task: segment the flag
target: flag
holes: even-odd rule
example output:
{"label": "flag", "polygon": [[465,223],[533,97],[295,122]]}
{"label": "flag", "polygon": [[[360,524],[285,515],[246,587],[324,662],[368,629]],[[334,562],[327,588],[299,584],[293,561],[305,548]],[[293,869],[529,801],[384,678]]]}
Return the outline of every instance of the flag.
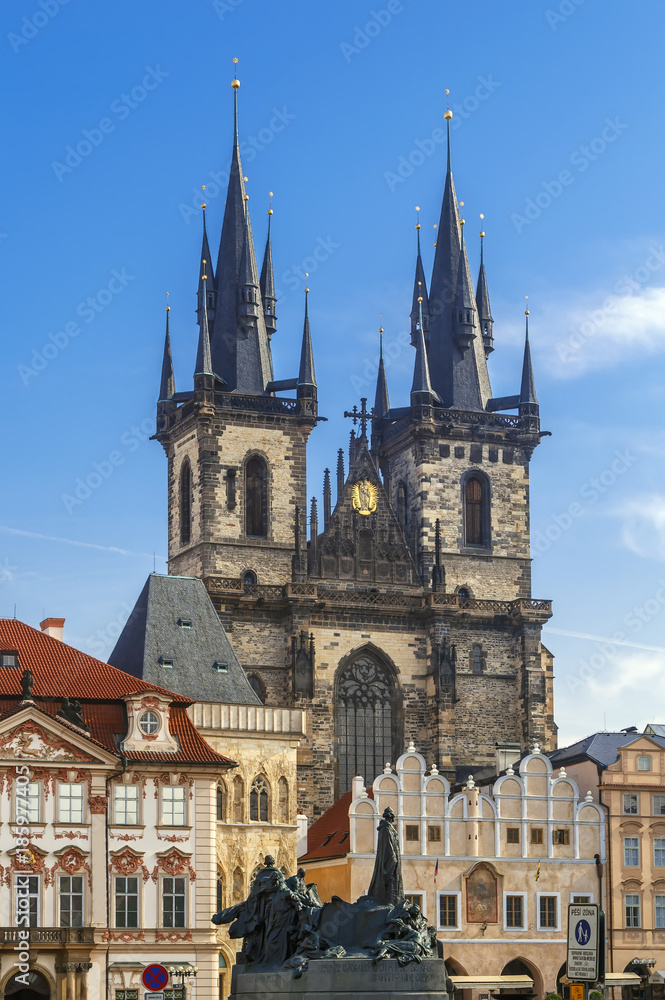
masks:
{"label": "flag", "polygon": [[535,880],[536,882],[540,879],[541,863],[539,859],[535,876]]}
{"label": "flag", "polygon": [[439,859],[437,858],[434,874],[434,883],[436,886],[438,872],[439,864]]}

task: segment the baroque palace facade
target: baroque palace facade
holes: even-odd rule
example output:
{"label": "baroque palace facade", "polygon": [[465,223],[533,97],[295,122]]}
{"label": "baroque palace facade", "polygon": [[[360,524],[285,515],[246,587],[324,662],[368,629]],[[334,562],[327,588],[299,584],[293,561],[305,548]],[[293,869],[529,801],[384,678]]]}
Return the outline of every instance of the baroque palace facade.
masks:
{"label": "baroque palace facade", "polygon": [[379,367],[374,405],[368,413],[365,399],[348,412],[354,423],[348,462],[339,449],[334,506],[330,471],[325,469],[321,513],[306,492],[307,442],[319,419],[314,358],[306,298],[299,373],[293,378],[275,379],[270,349],[277,323],[270,228],[259,274],[238,143],[238,86],[235,79],[232,162],[219,250],[214,268],[204,219],[197,307],[199,334],[193,389],[176,392],[168,318],[155,433],[168,458],[169,573],[204,581],[241,663],[263,700],[272,706],[305,709],[308,726],[298,751],[298,810],[314,820],[348,789],[357,772],[370,782],[413,740],[450,780],[462,768],[492,764],[498,742],[555,748],[551,656],[541,642],[541,628],[551,615],[550,602],[531,597],[529,531],[529,464],[542,435],[527,332],[519,393],[493,397],[486,360],[494,348],[492,316],[482,255],[477,287],[473,288],[450,162],[450,145],[432,275],[428,286],[418,242],[410,320],[415,357],[412,391],[403,406],[390,405],[383,359]]}

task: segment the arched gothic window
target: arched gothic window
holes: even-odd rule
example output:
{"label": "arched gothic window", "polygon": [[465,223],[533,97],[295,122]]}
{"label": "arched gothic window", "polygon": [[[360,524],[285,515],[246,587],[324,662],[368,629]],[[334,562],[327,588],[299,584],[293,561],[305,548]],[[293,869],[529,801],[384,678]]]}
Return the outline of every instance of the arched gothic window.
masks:
{"label": "arched gothic window", "polygon": [[244,592],[250,594],[254,592],[257,584],[257,578],[256,573],[252,570],[248,570],[243,573],[243,588]]}
{"label": "arched gothic window", "polygon": [[397,489],[397,519],[404,533],[406,534],[408,523],[407,492],[406,486],[403,482],[399,482]]}
{"label": "arched gothic window", "polygon": [[217,782],[216,795],[216,809],[217,821],[226,821],[226,788],[221,780]]}
{"label": "arched gothic window", "polygon": [[258,456],[253,456],[246,462],[245,471],[245,531],[247,536],[266,537],[268,533],[268,471],[267,464],[264,459]]}
{"label": "arched gothic window", "polygon": [[485,658],[482,648],[480,644],[474,644],[472,647],[470,656],[471,664],[471,669],[474,674],[481,674],[484,672]]}
{"label": "arched gothic window", "polygon": [[263,776],[259,775],[254,780],[250,792],[250,821],[261,822],[268,822],[268,809],[269,787],[267,781]]}
{"label": "arched gothic window", "polygon": [[279,780],[278,787],[278,819],[280,823],[288,824],[289,818],[289,794],[288,783],[285,777],[281,776]]}
{"label": "arched gothic window", "polygon": [[191,487],[191,467],[188,459],[184,460],[180,471],[179,494],[180,536],[181,544],[185,545],[190,543],[191,538],[191,510],[192,506]]}
{"label": "arched gothic window", "polygon": [[467,479],[464,487],[465,509],[465,541],[466,545],[482,546],[487,544],[486,513],[486,499],[483,484],[478,475],[472,475]]}
{"label": "arched gothic window", "polygon": [[233,823],[244,823],[244,783],[242,777],[235,775],[233,782]]}
{"label": "arched gothic window", "polygon": [[251,687],[257,695],[261,703],[265,703],[265,699],[266,695],[265,686],[259,677],[255,674],[248,675],[248,680]]}
{"label": "arched gothic window", "polygon": [[352,778],[360,773],[368,786],[382,772],[386,762],[394,759],[395,738],[397,719],[397,687],[388,670],[370,655],[363,655],[339,669],[336,680],[335,725],[338,748],[338,791],[340,795],[350,790]]}

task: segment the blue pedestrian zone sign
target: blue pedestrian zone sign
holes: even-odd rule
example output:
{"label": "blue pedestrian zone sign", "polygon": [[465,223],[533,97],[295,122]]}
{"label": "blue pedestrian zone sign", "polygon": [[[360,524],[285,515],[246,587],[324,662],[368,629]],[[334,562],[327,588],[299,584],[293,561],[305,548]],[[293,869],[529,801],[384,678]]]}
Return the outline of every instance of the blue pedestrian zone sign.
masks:
{"label": "blue pedestrian zone sign", "polygon": [[589,982],[598,982],[600,968],[599,958],[600,948],[604,946],[600,939],[600,929],[599,906],[591,903],[582,905],[572,904],[568,907],[567,977],[572,981]]}

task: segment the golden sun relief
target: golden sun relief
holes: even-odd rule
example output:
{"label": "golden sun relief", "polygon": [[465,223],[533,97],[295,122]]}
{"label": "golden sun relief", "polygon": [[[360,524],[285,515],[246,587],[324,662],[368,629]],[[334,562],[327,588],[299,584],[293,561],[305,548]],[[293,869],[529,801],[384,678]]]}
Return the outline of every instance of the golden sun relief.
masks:
{"label": "golden sun relief", "polygon": [[363,479],[354,484],[352,488],[352,502],[354,510],[363,515],[370,515],[376,510],[378,499],[378,490],[377,486],[367,479]]}

